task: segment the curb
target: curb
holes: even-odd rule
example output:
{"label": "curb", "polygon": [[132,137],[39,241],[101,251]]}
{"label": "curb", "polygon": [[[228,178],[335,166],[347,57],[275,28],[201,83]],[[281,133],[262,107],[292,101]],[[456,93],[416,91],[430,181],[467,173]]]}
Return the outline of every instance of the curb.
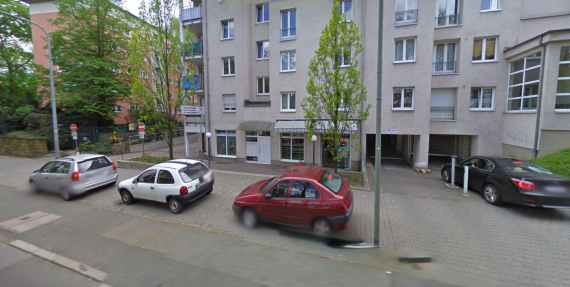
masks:
{"label": "curb", "polygon": [[410,263],[431,263],[432,261],[432,257],[430,256],[398,256],[398,260],[401,262]]}

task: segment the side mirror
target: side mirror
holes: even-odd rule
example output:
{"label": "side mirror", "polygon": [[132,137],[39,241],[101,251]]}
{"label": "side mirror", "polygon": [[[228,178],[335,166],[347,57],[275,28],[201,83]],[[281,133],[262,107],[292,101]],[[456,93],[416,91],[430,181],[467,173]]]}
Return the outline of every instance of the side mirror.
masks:
{"label": "side mirror", "polygon": [[271,199],[272,198],[272,194],[269,192],[265,194],[264,198],[267,199]]}
{"label": "side mirror", "polygon": [[137,182],[137,178],[133,179],[132,183],[136,184]]}
{"label": "side mirror", "polygon": [[41,173],[41,170],[36,170],[34,171],[32,172],[34,173]]}

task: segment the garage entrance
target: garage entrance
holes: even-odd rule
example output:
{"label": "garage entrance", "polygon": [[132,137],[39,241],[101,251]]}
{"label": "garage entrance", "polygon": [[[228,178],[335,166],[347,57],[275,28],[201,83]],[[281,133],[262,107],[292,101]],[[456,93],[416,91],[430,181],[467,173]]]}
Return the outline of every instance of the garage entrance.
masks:
{"label": "garage entrance", "polygon": [[[392,159],[402,159],[405,157],[412,158],[413,152],[413,136],[409,135],[381,135],[381,158]],[[374,158],[376,154],[375,148],[376,134],[366,134],[366,152],[369,158]]]}
{"label": "garage entrance", "polygon": [[457,155],[458,149],[458,135],[437,135],[431,134],[429,140],[429,155],[440,156],[446,156]]}

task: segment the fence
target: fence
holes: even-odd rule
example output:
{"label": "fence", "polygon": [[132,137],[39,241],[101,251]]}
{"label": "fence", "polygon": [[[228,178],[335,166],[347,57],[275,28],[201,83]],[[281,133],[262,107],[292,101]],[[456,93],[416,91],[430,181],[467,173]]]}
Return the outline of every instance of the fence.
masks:
{"label": "fence", "polygon": [[456,73],[456,66],[457,66],[455,61],[449,61],[447,62],[434,62],[433,65],[433,75],[452,74]]}
{"label": "fence", "polygon": [[[164,134],[157,132],[153,132],[155,133],[145,133],[144,140],[145,143],[150,142],[164,140],[165,136]],[[128,146],[139,144],[143,143],[143,139],[139,138],[138,131],[136,135],[130,135],[125,138],[124,142],[128,144]],[[184,135],[184,130],[185,129],[181,128],[174,131],[174,138],[180,137]]]}
{"label": "fence", "polygon": [[435,120],[453,120],[454,118],[454,107],[431,107],[430,110],[430,119]]}
{"label": "fence", "polygon": [[402,25],[413,24],[417,23],[418,15],[418,10],[416,9],[412,9],[414,10],[400,11],[396,12],[395,17],[395,25]]}
{"label": "fence", "polygon": [[199,5],[195,7],[185,8],[182,9],[181,21],[185,21],[201,19],[202,17],[202,5]]}

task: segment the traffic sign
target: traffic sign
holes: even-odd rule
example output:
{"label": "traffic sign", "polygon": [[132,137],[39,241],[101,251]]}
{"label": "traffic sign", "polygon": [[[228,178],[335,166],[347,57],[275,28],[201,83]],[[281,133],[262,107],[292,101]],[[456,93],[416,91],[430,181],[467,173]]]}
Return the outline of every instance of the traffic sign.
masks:
{"label": "traffic sign", "polygon": [[78,136],[77,132],[76,131],[72,131],[72,133],[71,134],[73,139],[76,140],[77,140]]}
{"label": "traffic sign", "polygon": [[139,131],[143,132],[144,130],[145,132],[145,124],[142,122],[140,122],[138,128],[139,126]]}
{"label": "traffic sign", "polygon": [[194,106],[182,105],[181,108],[181,114],[186,115],[204,115],[205,113],[205,107],[198,106]]}
{"label": "traffic sign", "polygon": [[140,139],[144,139],[145,132],[144,131],[140,131],[139,133],[139,137]]}
{"label": "traffic sign", "polygon": [[72,124],[71,123],[70,128],[72,132],[76,132],[78,128],[76,124]]}

